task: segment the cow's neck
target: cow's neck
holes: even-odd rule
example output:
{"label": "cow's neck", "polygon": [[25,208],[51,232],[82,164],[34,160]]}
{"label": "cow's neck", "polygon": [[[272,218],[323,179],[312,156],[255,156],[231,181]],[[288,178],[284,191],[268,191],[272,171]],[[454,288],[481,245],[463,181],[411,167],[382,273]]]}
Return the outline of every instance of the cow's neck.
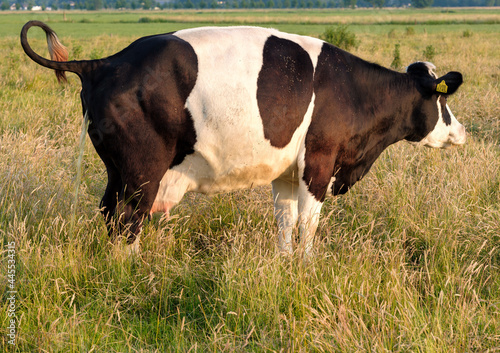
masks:
{"label": "cow's neck", "polygon": [[408,133],[409,120],[416,100],[414,95],[416,92],[406,75],[379,68],[373,71],[368,68],[364,71],[352,73],[360,79],[354,80],[353,92],[356,102],[350,137],[339,148],[334,170],[336,181],[333,187],[333,194],[340,194],[345,192],[368,172],[374,162],[388,146],[405,138]]}
{"label": "cow's neck", "polygon": [[372,81],[368,79],[366,85],[357,89],[361,92],[357,109],[357,113],[359,120],[359,131],[368,141],[367,146],[371,147],[379,146],[381,152],[390,145],[403,139],[407,136],[409,129],[410,118],[415,106],[417,102],[416,96],[417,92],[409,80],[406,75],[390,72],[388,76],[377,80]]}

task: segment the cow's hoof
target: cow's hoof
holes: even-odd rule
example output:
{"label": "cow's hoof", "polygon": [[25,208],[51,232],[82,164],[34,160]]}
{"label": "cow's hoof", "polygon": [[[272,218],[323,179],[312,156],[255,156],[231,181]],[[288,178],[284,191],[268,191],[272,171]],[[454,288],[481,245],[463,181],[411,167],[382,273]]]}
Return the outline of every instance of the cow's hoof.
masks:
{"label": "cow's hoof", "polygon": [[279,245],[279,249],[280,255],[285,256],[292,256],[293,254],[293,248],[291,242],[290,244],[284,243],[286,244],[281,244]]}
{"label": "cow's hoof", "polygon": [[126,242],[120,241],[116,242],[113,247],[113,249],[114,257],[118,259],[124,260],[128,258],[132,258],[136,257],[140,255],[140,237],[138,236],[132,244],[127,244]]}

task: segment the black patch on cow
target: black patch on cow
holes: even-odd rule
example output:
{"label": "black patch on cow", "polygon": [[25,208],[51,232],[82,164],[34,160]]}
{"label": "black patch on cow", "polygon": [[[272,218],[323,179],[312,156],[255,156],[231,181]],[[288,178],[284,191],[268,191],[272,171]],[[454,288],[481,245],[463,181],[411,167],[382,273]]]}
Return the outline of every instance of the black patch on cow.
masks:
{"label": "black patch on cow", "polygon": [[271,36],[266,41],[263,51],[263,65],[258,77],[257,88],[257,97],[258,105],[263,124],[265,138],[269,140],[272,146],[282,148],[289,143],[295,131],[301,124],[311,100],[313,89],[313,81],[314,69],[308,53],[298,44],[289,40]]}
{"label": "black patch on cow", "polygon": [[452,121],[451,120],[451,116],[447,108],[447,98],[444,96],[440,96],[439,100],[439,104],[441,104],[441,108],[442,116],[444,123],[448,126],[450,126]]}
{"label": "black patch on cow", "polygon": [[184,105],[196,82],[198,71],[198,62],[196,54],[189,43],[173,35],[159,35],[141,38],[122,51],[111,57],[95,63],[93,70],[84,73],[82,80],[82,99],[90,117],[89,134],[96,150],[106,165],[108,172],[108,186],[101,205],[108,220],[117,207],[117,200],[127,204],[124,208],[124,222],[138,225],[131,228],[132,235],[137,232],[144,216],[148,213],[155,199],[161,179],[168,169],[181,163],[187,155],[192,154],[197,139],[192,116]]}
{"label": "black patch on cow", "polygon": [[315,105],[310,126],[306,136],[305,168],[303,178],[309,190],[319,202],[324,200],[331,177],[335,177],[332,187],[332,193],[336,195],[344,193],[367,173],[376,158],[381,153],[378,140],[371,137],[380,136],[380,141],[393,139],[391,131],[395,118],[390,115],[377,119],[378,115],[387,114],[384,110],[388,102],[379,105],[374,96],[384,97],[384,90],[374,91],[372,85],[377,82],[387,81],[386,89],[394,83],[384,77],[393,75],[378,65],[368,63],[338,48],[325,43],[319,56],[314,78]]}
{"label": "black patch on cow", "polygon": [[306,149],[303,179],[316,200],[320,201],[324,200],[331,177],[335,177],[332,187],[332,193],[336,195],[344,193],[367,173],[382,151],[391,144],[405,137],[413,127],[410,117],[411,111],[418,94],[411,79],[407,76],[365,61],[331,45],[325,43],[319,56],[314,78],[314,88],[315,100],[311,123],[306,135],[305,144]]}
{"label": "black patch on cow", "polygon": [[345,135],[351,130],[344,125],[356,114],[351,109],[349,86],[348,82],[351,69],[342,50],[325,43],[319,56],[314,78],[315,107],[313,112],[311,124],[307,133],[305,143],[306,147],[305,164],[303,179],[308,186],[309,190],[318,201],[323,201],[326,195],[328,185],[334,173],[334,164],[338,150],[338,144],[345,140]]}

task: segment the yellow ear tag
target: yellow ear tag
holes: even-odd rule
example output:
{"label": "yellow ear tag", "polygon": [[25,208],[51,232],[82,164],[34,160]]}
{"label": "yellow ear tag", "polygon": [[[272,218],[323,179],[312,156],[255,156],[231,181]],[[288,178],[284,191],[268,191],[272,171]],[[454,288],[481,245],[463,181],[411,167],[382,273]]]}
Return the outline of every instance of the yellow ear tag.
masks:
{"label": "yellow ear tag", "polygon": [[444,80],[442,81],[437,85],[436,90],[438,92],[443,93],[447,93],[448,89],[448,87],[445,82]]}

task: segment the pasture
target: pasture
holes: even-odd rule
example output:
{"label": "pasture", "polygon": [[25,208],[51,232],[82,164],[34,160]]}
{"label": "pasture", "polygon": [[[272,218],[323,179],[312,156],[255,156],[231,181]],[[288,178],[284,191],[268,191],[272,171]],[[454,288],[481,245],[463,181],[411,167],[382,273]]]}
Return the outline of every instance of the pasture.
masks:
{"label": "pasture", "polygon": [[[192,11],[139,12],[0,13],[0,165],[0,351],[18,352],[500,352],[500,9],[430,10]],[[36,65],[23,52],[19,43],[20,27],[31,18],[46,21],[57,33],[73,59],[99,58],[115,53],[140,36],[203,25],[258,24],[296,33],[319,36],[329,24],[349,23],[360,44],[350,52],[389,68],[397,43],[403,67],[417,60],[432,60],[440,75],[452,70],[463,72],[465,84],[449,100],[450,108],[469,133],[467,145],[442,151],[420,148],[401,142],[385,150],[366,177],[345,195],[325,202],[315,244],[316,256],[309,261],[279,256],[270,187],[213,196],[187,195],[168,221],[157,216],[145,223],[139,256],[127,257],[110,243],[98,206],[106,184],[106,172],[88,137],[83,152],[81,182],[77,184],[79,147],[82,120],[79,78],[69,73],[69,84],[59,86],[52,71]],[[48,55],[42,31],[32,29],[29,41],[38,53]],[[13,318],[15,344],[10,344]]]}

